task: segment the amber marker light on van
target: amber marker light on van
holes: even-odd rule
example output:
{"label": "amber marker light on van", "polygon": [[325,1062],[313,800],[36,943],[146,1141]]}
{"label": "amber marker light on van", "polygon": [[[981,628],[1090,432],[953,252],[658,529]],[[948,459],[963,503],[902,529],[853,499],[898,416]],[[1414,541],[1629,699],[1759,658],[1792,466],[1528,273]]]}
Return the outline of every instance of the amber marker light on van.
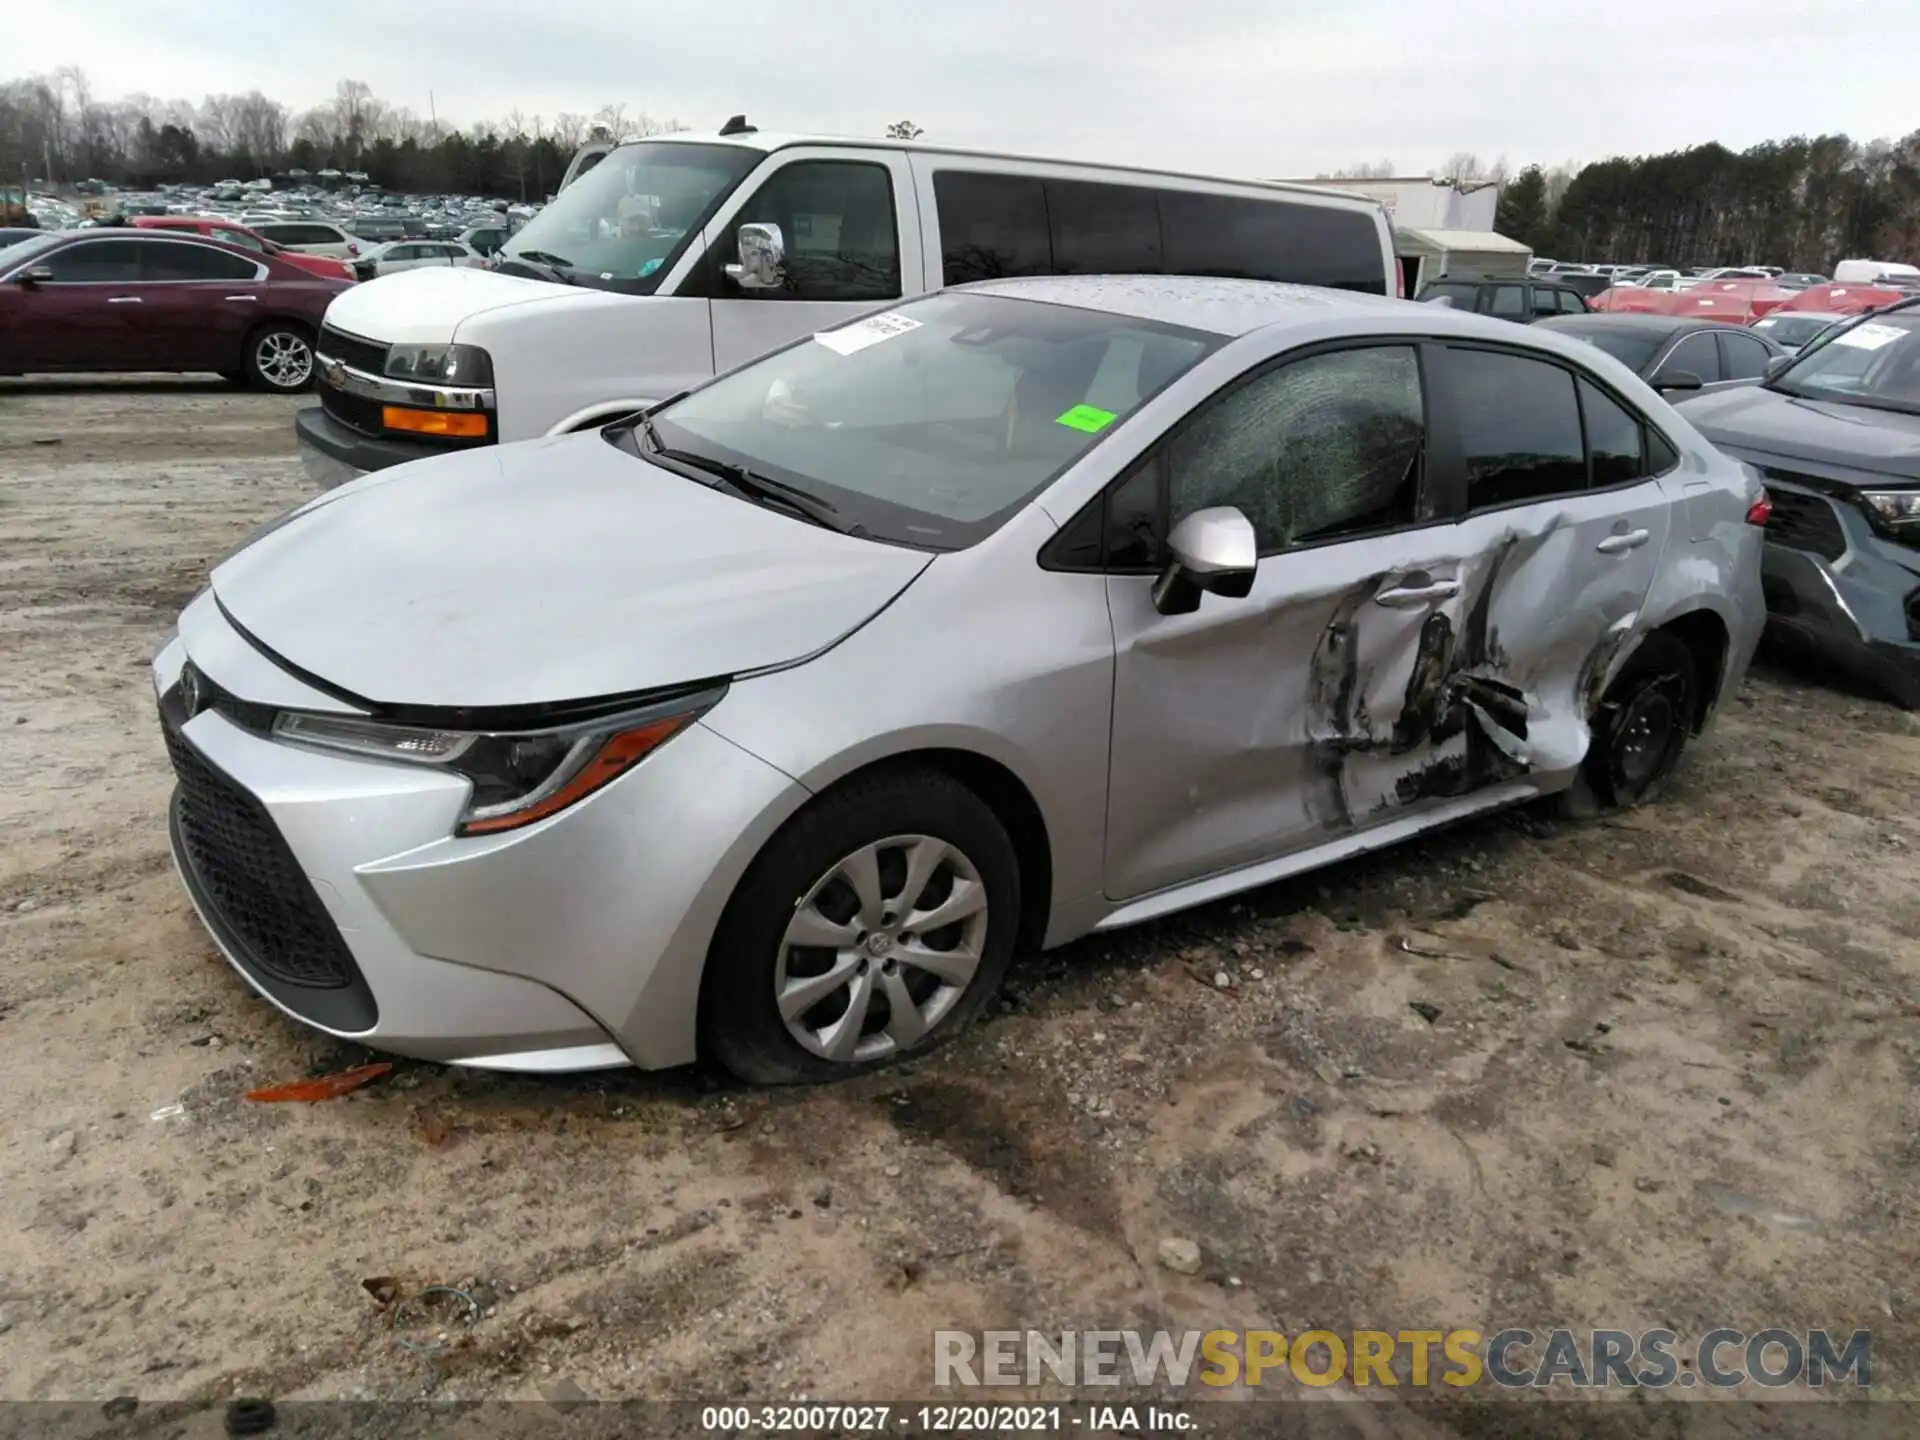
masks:
{"label": "amber marker light on van", "polygon": [[480,413],[425,410],[394,406],[382,406],[382,425],[388,429],[425,435],[458,438],[485,438],[487,431],[487,417]]}

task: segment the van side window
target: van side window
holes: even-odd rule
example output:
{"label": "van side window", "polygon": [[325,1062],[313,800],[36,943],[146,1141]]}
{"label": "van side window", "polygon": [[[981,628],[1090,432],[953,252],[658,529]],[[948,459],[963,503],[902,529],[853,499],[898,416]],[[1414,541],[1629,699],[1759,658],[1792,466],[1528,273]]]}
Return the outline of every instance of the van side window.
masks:
{"label": "van side window", "polygon": [[1053,265],[1047,201],[1042,182],[1034,177],[983,174],[944,170],[936,172],[933,180],[942,249],[943,284],[950,285],[1015,276],[1050,274]]}
{"label": "van side window", "polygon": [[1051,226],[1053,269],[1060,274],[1157,274],[1163,271],[1158,201],[1155,192],[1147,188],[1048,179],[1045,185],[1046,206]]}
{"label": "van side window", "polygon": [[1264,279],[1384,294],[1387,288],[1380,230],[1374,218],[1362,212],[1282,198],[1256,200],[1242,197],[1167,190],[1159,193],[1166,272],[1176,274]]}
{"label": "van side window", "polygon": [[770,223],[780,227],[785,247],[785,285],[779,290],[742,291],[725,281],[708,293],[731,298],[843,301],[886,300],[901,296],[899,245],[890,171],[880,164],[819,159],[789,164],[769,178],[732,220],[727,233],[709,254],[708,263],[718,267],[738,261],[738,227],[751,223]]}

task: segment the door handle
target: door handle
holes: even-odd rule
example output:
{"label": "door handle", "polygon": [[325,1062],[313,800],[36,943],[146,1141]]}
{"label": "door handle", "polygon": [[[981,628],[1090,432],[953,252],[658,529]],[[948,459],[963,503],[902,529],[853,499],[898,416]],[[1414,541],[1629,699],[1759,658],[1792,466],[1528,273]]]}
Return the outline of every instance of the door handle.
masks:
{"label": "door handle", "polygon": [[1621,554],[1639,547],[1650,539],[1650,532],[1646,529],[1638,529],[1626,532],[1611,534],[1597,543],[1595,549],[1602,553],[1611,554]]}
{"label": "door handle", "polygon": [[1440,600],[1449,599],[1459,594],[1461,587],[1456,579],[1433,580],[1421,585],[1401,587],[1380,592],[1375,597],[1375,603],[1390,608],[1412,608]]}
{"label": "door handle", "polygon": [[143,303],[141,297],[109,297],[106,303],[111,304],[139,304]]}
{"label": "door handle", "polygon": [[250,294],[235,294],[223,297],[226,301],[235,302],[253,302],[257,300],[257,296]]}

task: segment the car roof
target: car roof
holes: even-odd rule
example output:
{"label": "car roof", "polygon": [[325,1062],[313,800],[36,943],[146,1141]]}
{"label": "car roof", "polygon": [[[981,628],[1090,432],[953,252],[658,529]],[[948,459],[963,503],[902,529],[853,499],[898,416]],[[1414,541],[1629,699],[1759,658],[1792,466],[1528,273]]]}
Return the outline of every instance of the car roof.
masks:
{"label": "car roof", "polygon": [[1231,338],[1273,326],[1317,322],[1342,315],[1376,316],[1384,309],[1405,307],[1423,314],[1432,313],[1432,308],[1355,292],[1259,280],[1169,275],[1085,275],[1027,277],[980,282],[961,287],[964,291],[1107,312],[1126,317],[1202,331]]}

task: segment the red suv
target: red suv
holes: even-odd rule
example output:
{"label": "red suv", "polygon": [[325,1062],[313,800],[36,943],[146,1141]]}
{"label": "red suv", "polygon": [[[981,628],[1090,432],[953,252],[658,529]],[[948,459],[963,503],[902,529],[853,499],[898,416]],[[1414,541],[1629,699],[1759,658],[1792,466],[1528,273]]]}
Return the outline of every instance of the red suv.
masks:
{"label": "red suv", "polygon": [[144,229],[161,229],[191,232],[248,250],[280,257],[299,268],[321,276],[352,281],[356,277],[349,263],[334,258],[289,251],[246,226],[216,217],[160,216],[139,216],[130,220],[133,226]]}
{"label": "red suv", "polygon": [[309,388],[315,376],[313,340],[327,306],[350,283],[314,275],[279,257],[232,247],[209,239],[123,227],[46,233],[0,249],[0,374],[90,371],[214,372],[264,390],[289,394]]}

